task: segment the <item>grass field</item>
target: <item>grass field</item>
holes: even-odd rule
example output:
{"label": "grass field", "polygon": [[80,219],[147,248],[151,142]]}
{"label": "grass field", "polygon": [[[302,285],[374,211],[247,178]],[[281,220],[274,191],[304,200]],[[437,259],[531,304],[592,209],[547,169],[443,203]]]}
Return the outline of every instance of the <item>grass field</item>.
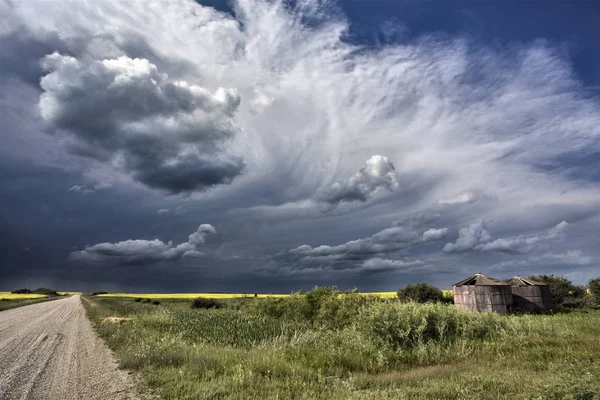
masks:
{"label": "grass field", "polygon": [[190,309],[191,300],[162,298],[159,305],[137,302],[133,299],[95,296],[83,298],[86,309],[98,332],[115,352],[123,368],[137,371],[144,385],[162,399],[499,399],[600,399],[600,310],[545,315],[516,315],[504,316],[487,313],[468,313],[446,304],[405,304],[393,299],[379,299],[356,295],[315,296],[307,295],[284,298],[246,299],[242,298],[222,299],[220,309]]}

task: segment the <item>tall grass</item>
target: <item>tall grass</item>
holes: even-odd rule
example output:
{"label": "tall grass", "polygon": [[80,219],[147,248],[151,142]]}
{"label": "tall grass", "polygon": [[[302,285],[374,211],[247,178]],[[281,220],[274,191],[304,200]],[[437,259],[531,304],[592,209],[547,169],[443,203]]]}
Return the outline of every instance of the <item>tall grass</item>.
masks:
{"label": "tall grass", "polygon": [[98,331],[116,352],[123,367],[139,371],[146,383],[166,399],[240,398],[329,398],[416,398],[479,399],[514,398],[600,398],[588,396],[600,394],[600,325],[600,312],[553,315],[504,316],[490,313],[469,313],[447,304],[413,304],[350,293],[340,294],[333,290],[321,290],[310,295],[278,299],[225,299],[220,309],[191,309],[189,300],[162,301],[160,306],[135,302],[131,299],[93,298],[86,299],[86,308]]}

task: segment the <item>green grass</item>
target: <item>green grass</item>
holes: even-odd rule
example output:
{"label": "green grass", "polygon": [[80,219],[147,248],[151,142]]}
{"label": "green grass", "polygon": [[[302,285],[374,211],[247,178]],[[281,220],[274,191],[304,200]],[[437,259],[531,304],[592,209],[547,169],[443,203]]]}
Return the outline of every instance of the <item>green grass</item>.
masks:
{"label": "green grass", "polygon": [[145,384],[162,399],[491,399],[600,399],[600,311],[576,312],[553,315],[502,315],[469,313],[445,304],[404,304],[392,300],[336,295],[322,298],[250,299],[222,300],[223,308],[190,310],[190,300],[161,300],[160,306],[127,299],[92,297],[83,299],[87,311],[97,330],[115,352],[123,368],[137,371]]}

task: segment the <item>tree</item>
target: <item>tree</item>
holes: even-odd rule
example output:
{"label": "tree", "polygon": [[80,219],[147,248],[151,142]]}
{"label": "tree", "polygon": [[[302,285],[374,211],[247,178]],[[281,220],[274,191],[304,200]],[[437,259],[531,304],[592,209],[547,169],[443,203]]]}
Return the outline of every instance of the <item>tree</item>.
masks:
{"label": "tree", "polygon": [[578,285],[574,285],[570,280],[563,276],[547,275],[538,275],[534,276],[528,276],[529,279],[550,285],[555,306],[560,307],[566,307],[570,308],[584,306],[586,295],[586,291],[585,287]]}
{"label": "tree", "polygon": [[403,288],[398,290],[397,297],[401,300],[407,302],[411,301],[420,303],[435,302],[443,302],[443,292],[436,287],[432,285],[425,283],[418,283],[416,284],[410,284]]}
{"label": "tree", "polygon": [[600,276],[599,278],[591,279],[588,284],[588,288],[593,298],[595,305],[600,306]]}

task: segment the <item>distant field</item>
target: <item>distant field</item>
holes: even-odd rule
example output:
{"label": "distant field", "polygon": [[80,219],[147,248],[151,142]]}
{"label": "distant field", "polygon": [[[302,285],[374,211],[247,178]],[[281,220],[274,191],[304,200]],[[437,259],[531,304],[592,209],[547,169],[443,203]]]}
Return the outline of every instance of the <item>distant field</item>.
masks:
{"label": "distant field", "polygon": [[52,300],[62,298],[58,296],[52,296],[52,297],[40,294],[13,294],[9,292],[0,292],[0,311],[8,310],[19,307]]}
{"label": "distant field", "polygon": [[65,292],[63,291],[59,291],[58,294],[61,295],[79,295],[83,294],[83,292],[71,291]]}
{"label": "distant field", "polygon": [[[251,297],[255,297],[253,293],[165,293],[161,294],[153,293],[110,293],[99,295],[99,297],[117,297],[138,298],[161,299],[192,299],[200,297],[204,298],[225,299]],[[396,292],[365,292],[364,295],[374,295],[383,298],[396,298]],[[283,298],[291,296],[290,294],[272,294],[258,293],[256,297],[260,298]],[[451,297],[453,294],[452,290],[443,290],[444,296]],[[72,294],[79,294],[79,292],[69,292]]]}
{"label": "distant field", "polygon": [[46,295],[38,294],[13,294],[9,292],[0,292],[0,300],[6,299],[9,300],[18,300],[33,299],[37,299],[47,297]]}

